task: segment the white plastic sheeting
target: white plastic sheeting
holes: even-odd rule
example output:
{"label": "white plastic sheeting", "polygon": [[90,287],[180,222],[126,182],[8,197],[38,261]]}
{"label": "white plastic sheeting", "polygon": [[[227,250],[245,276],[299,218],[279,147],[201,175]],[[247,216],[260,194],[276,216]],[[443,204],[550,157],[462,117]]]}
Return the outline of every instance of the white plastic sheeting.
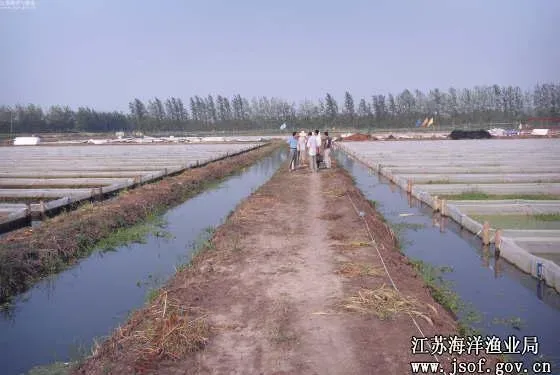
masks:
{"label": "white plastic sheeting", "polygon": [[16,137],[14,140],[13,144],[17,146],[24,145],[36,145],[40,143],[40,138],[38,137],[33,136],[31,137]]}

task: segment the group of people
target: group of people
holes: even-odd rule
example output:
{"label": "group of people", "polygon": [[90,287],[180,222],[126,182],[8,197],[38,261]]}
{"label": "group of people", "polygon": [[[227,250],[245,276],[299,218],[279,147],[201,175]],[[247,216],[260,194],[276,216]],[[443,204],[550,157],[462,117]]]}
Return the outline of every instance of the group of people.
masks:
{"label": "group of people", "polygon": [[331,168],[331,164],[330,153],[333,141],[326,130],[323,138],[318,129],[313,132],[309,132],[306,134],[303,130],[298,134],[297,132],[293,132],[291,137],[287,140],[290,147],[290,170],[293,171],[300,167],[304,166],[308,155],[309,158],[309,164],[313,172],[317,172],[321,159],[324,163],[326,168]]}

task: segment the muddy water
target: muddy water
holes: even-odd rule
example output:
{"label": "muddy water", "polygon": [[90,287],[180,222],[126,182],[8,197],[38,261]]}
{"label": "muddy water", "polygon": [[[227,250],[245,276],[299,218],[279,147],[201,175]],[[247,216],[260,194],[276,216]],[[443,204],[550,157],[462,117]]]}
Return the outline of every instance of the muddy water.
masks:
{"label": "muddy water", "polygon": [[175,273],[175,267],[189,260],[193,245],[206,231],[207,227],[219,225],[232,209],[243,199],[268,180],[286,158],[285,152],[279,151],[244,170],[241,174],[228,179],[213,189],[203,193],[168,211],[164,217],[167,224],[165,229],[173,238],[149,236],[144,244],[134,244],[117,249],[112,252],[96,253],[70,269],[38,284],[28,292],[18,297],[13,309],[0,316],[0,373],[5,375],[22,373],[35,366],[58,361],[69,361],[77,358],[91,347],[94,339],[108,335],[113,328],[124,322],[131,310],[143,306],[150,289],[159,286]]}
{"label": "muddy water", "polygon": [[[435,217],[431,208],[410,197],[401,189],[387,180],[374,174],[364,165],[340,151],[336,154],[338,162],[348,170],[355,179],[358,186],[368,199],[376,201],[378,210],[395,229],[398,234],[403,250],[409,258],[421,260],[435,267],[451,266],[454,271],[443,273],[443,279],[451,283],[451,288],[469,305],[480,314],[480,322],[471,325],[485,335],[494,335],[504,338],[510,335],[515,335],[523,341],[523,336],[538,336],[539,353],[543,355],[545,360],[560,364],[560,294],[529,275],[523,273],[503,259],[496,258],[492,249],[484,248],[479,238],[470,233],[448,218]],[[531,355],[522,359],[532,363],[536,358]]]}

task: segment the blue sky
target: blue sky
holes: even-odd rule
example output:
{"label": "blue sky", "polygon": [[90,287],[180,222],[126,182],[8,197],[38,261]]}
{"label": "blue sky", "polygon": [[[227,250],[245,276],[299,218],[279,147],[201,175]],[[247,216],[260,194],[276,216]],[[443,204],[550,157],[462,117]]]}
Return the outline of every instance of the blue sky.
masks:
{"label": "blue sky", "polygon": [[406,1],[392,0],[346,1],[188,0],[36,0],[35,10],[0,10],[0,104],[31,103],[43,105],[66,104],[72,107],[89,106],[102,110],[126,110],[128,102],[136,97],[146,100],[155,97],[177,96],[186,99],[193,95],[220,94],[230,96],[239,93],[249,98],[262,95],[280,97],[297,102],[304,99],[316,100],[328,91],[340,100],[347,89],[357,98],[370,96],[375,93],[399,92],[404,89],[459,88],[495,83],[529,88],[538,82],[560,82],[560,0],[444,0]]}

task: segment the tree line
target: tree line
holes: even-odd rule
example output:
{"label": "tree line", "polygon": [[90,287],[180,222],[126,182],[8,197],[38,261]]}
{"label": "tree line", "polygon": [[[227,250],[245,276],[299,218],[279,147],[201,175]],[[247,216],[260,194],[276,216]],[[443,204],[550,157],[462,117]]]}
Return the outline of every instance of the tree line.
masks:
{"label": "tree line", "polygon": [[248,99],[238,94],[230,98],[221,95],[195,96],[184,102],[181,98],[171,97],[166,99],[154,98],[145,102],[135,97],[128,105],[129,113],[97,111],[88,107],[79,107],[76,111],[67,106],[52,106],[46,110],[36,105],[0,106],[0,134],[56,132],[99,132],[132,131],[152,132],[165,131],[191,131],[277,129],[284,122],[290,127],[304,128],[347,127],[375,129],[382,128],[414,127],[417,121],[431,116],[441,126],[476,125],[492,123],[516,124],[530,117],[560,118],[560,83],[546,83],[537,85],[531,90],[524,91],[516,86],[478,86],[468,89],[433,89],[426,92],[406,89],[398,94],[377,94],[355,100],[350,92],[345,92],[343,101],[338,103],[332,94],[328,93],[317,101],[306,100],[296,103],[273,97],[261,97]]}

